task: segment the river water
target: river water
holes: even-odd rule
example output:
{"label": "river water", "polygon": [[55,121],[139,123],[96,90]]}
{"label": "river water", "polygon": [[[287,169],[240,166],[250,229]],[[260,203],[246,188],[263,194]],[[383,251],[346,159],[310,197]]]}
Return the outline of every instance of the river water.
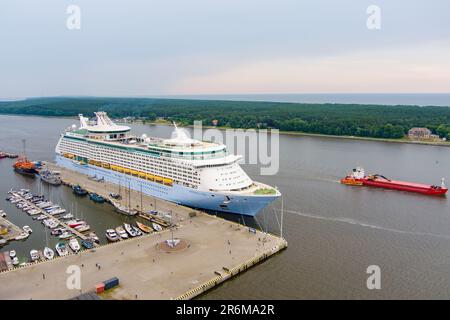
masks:
{"label": "river water", "polygon": [[[337,181],[357,164],[363,165],[367,171],[403,180],[439,184],[442,176],[450,180],[450,148],[446,147],[286,135],[280,137],[280,170],[275,176],[260,176],[258,165],[243,165],[252,178],[278,187],[283,194],[284,204],[284,235],[289,244],[288,249],[274,257],[204,295],[200,299],[303,299],[331,299],[450,298],[450,205],[448,199],[401,192],[344,186]],[[43,249],[46,237],[40,224],[4,200],[9,189],[23,187],[44,192],[56,202],[88,221],[99,236],[107,228],[119,225],[125,218],[115,213],[109,205],[97,205],[87,199],[78,199],[65,187],[50,187],[14,173],[11,168],[12,160],[4,159],[0,161],[0,208],[8,212],[8,218],[19,226],[30,225],[34,231],[31,237],[23,242],[14,241],[0,250],[15,249],[24,260],[30,249]],[[26,139],[26,152],[32,160],[52,160],[59,135],[64,129],[77,121],[72,119],[12,116],[0,116],[0,150],[22,153],[22,139]],[[246,224],[257,225],[274,233],[280,233],[275,213],[279,216],[280,200],[259,215],[255,221],[244,220]],[[170,137],[172,127],[132,124],[134,131],[154,136]],[[370,265],[378,265],[381,270],[381,290],[369,290],[365,284],[369,275],[365,272]],[[56,243],[54,237],[49,236],[50,243]]]}

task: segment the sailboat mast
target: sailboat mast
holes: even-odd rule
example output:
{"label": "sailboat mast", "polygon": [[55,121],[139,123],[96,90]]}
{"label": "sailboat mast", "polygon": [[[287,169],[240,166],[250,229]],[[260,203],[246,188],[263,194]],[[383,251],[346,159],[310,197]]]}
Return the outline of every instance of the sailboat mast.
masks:
{"label": "sailboat mast", "polygon": [[140,185],[140,193],[141,205],[140,209],[142,213],[144,212],[143,205],[143,196],[142,191],[143,193],[142,186],[142,182]]}
{"label": "sailboat mast", "polygon": [[130,186],[131,184],[129,180],[128,197],[128,202],[129,212],[131,212],[131,186]]}
{"label": "sailboat mast", "polygon": [[282,239],[283,237],[283,223],[284,213],[284,209],[283,196],[281,196],[281,218],[280,235]]}

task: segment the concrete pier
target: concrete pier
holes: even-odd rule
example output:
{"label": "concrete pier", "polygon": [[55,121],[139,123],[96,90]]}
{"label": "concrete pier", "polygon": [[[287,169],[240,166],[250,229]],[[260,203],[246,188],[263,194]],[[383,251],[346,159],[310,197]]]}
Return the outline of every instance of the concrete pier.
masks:
{"label": "concrete pier", "polygon": [[7,219],[2,217],[0,217],[0,227],[2,226],[6,228],[7,228],[7,233],[1,235],[2,238],[8,241],[14,240],[19,234],[23,232],[23,230],[19,227],[14,224]]}
{"label": "concrete pier", "polygon": [[[113,277],[119,277],[120,286],[101,295],[105,299],[190,299],[217,285],[269,257],[287,247],[287,242],[277,236],[260,232],[252,233],[247,227],[197,211],[195,216],[190,217],[192,209],[143,195],[142,200],[143,210],[157,209],[170,213],[174,218],[177,226],[174,230],[174,237],[182,240],[183,246],[174,250],[165,250],[161,243],[171,238],[171,230],[167,229],[163,231],[99,247],[76,254],[0,273],[0,299],[69,299],[94,290],[96,284]],[[73,184],[79,184],[88,190],[107,197],[110,192],[118,193],[118,186],[89,180],[86,176],[49,165],[54,170],[59,170],[64,181]],[[67,281],[73,271],[74,266],[79,266],[81,285],[80,289],[67,287]],[[141,206],[141,195],[132,191],[132,203]]]}

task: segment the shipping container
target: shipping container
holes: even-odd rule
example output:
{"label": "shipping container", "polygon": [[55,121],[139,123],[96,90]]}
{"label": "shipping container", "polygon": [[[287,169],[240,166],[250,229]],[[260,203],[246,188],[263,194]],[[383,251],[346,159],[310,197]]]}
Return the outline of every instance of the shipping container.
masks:
{"label": "shipping container", "polygon": [[100,283],[95,286],[96,292],[98,294],[104,292],[105,288],[105,284],[104,283]]}
{"label": "shipping container", "polygon": [[114,287],[119,285],[119,279],[116,277],[114,277],[105,281],[104,282],[104,286],[105,290],[108,290]]}

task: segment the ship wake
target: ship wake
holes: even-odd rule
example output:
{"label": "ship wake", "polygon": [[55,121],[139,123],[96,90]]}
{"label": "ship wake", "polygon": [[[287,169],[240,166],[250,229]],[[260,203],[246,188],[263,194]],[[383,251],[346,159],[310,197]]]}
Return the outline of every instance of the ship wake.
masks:
{"label": "ship wake", "polygon": [[297,215],[302,217],[320,220],[351,224],[366,228],[374,229],[377,230],[390,232],[400,234],[422,236],[426,236],[438,238],[443,239],[450,240],[450,236],[439,234],[430,233],[422,232],[409,231],[392,228],[380,226],[359,221],[354,219],[342,217],[329,217],[300,212],[292,210],[285,210],[283,212]]}

